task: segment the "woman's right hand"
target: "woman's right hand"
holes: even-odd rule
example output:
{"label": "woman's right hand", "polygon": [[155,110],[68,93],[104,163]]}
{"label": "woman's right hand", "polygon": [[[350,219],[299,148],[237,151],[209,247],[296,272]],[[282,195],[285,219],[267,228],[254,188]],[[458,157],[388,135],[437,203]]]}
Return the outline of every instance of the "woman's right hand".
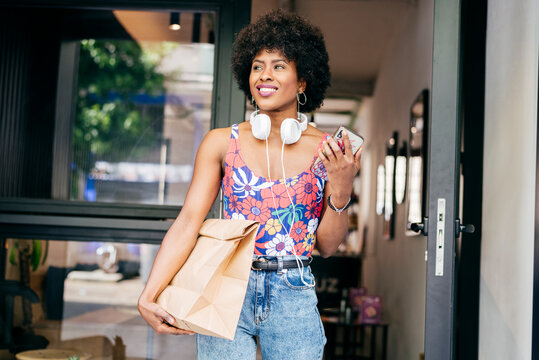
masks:
{"label": "woman's right hand", "polygon": [[229,142],[230,129],[214,129],[207,134],[198,149],[192,179],[182,209],[180,213],[167,232],[154,261],[147,283],[138,300],[138,310],[145,321],[159,334],[194,335],[191,331],[179,329],[171,325],[175,322],[174,318],[156,303],[157,294],[161,293],[170,282],[185,262],[195,245],[199,229],[217,197],[220,188],[222,167],[222,160],[226,154]]}
{"label": "woman's right hand", "polygon": [[146,301],[141,298],[138,302],[138,310],[143,318],[153,329],[156,333],[161,334],[184,335],[194,335],[194,332],[177,328],[171,325],[175,322],[174,317],[165,311],[161,306],[154,302]]}

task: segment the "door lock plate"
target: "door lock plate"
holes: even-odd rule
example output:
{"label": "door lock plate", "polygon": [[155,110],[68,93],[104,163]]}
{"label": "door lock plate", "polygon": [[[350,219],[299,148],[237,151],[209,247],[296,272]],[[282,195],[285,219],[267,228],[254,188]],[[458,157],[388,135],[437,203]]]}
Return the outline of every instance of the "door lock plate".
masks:
{"label": "door lock plate", "polygon": [[444,239],[445,235],[446,208],[446,198],[438,198],[437,214],[436,243],[436,253],[435,272],[435,276],[443,276],[444,272],[444,251],[445,243]]}

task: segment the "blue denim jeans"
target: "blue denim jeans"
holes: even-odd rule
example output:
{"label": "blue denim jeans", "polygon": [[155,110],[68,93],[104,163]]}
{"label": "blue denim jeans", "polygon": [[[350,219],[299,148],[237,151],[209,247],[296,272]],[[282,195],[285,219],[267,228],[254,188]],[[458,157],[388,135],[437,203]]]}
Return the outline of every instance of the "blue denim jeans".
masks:
{"label": "blue denim jeans", "polygon": [[301,280],[299,269],[285,269],[281,272],[275,271],[251,270],[250,277],[235,337],[232,341],[215,337],[197,334],[197,360],[252,360],[256,359],[257,339],[261,345],[262,360],[313,360],[322,359],[323,351],[326,340],[321,320],[317,308],[317,299],[314,287],[314,278],[309,267],[305,267],[303,271],[303,278],[307,285]]}

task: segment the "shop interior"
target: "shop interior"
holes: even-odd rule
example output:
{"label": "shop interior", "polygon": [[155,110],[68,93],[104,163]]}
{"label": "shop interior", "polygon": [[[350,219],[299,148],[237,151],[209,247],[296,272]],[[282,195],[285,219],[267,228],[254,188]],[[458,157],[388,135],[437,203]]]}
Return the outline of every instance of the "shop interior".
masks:
{"label": "shop interior", "polygon": [[[31,119],[11,146],[35,145],[32,158],[24,161],[34,172],[19,171],[29,191],[20,198],[54,199],[81,204],[96,204],[113,212],[125,205],[162,206],[169,221],[182,204],[188,188],[197,147],[211,127],[216,96],[216,44],[220,39],[216,11],[110,10],[66,8],[3,8],[0,43],[6,50],[15,42],[31,39],[32,48],[0,54],[3,63],[29,61],[27,110]],[[319,26],[325,35],[333,81],[322,107],[310,115],[311,124],[331,134],[343,125],[365,138],[361,169],[354,183],[353,204],[349,213],[349,234],[336,255],[326,260],[316,255],[311,267],[318,278],[316,288],[327,337],[324,359],[421,359],[424,345],[426,239],[411,224],[420,223],[425,213],[426,156],[432,60],[433,3],[423,0],[355,1],[335,0],[252,0],[250,18],[280,6],[296,12]],[[67,358],[90,359],[196,359],[195,337],[177,337],[154,334],[137,312],[137,299],[144,286],[158,248],[159,238],[128,240],[81,241],[62,237],[44,240],[37,233],[32,238],[5,237],[2,288],[0,359],[15,359],[14,350],[63,349]],[[1,208],[20,193],[16,185],[0,185]],[[63,141],[65,152],[55,150],[51,166],[45,167],[42,155]],[[68,103],[73,113],[58,115],[59,109]],[[27,32],[19,31],[21,21],[31,22]],[[245,120],[253,108],[245,99]],[[5,73],[0,88],[4,90],[8,80]],[[65,126],[58,125],[62,115],[68,120]],[[8,114],[0,118],[3,128],[7,123]],[[41,32],[36,42],[32,31]],[[61,43],[45,40],[60,37]]]}

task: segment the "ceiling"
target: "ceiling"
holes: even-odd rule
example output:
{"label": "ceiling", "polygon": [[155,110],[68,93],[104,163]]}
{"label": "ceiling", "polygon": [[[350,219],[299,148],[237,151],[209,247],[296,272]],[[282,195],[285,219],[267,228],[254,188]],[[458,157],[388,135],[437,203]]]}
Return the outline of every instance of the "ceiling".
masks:
{"label": "ceiling", "polygon": [[[385,50],[411,9],[415,8],[417,0],[252,0],[251,15],[252,20],[273,9],[281,8],[298,13],[319,27],[324,34],[329,55],[332,78],[331,85],[326,97],[341,98],[346,97],[357,98],[372,95]],[[182,31],[174,32],[160,25],[169,23],[169,12],[114,11],[114,15],[104,14],[112,18],[105,23],[118,24],[113,18],[123,25],[120,29],[126,29],[130,36],[137,40],[164,40],[185,42],[191,39],[193,13],[181,13]],[[96,21],[103,21],[103,13],[95,12],[79,12],[86,18],[80,19],[72,15],[73,20],[68,28],[79,28],[79,24],[92,23],[88,17],[99,15]],[[208,31],[206,21],[202,21],[202,38],[207,38]],[[98,29],[104,26],[86,26],[86,32],[90,29]],[[117,31],[119,37],[125,37]],[[111,30],[106,33],[110,36]]]}
{"label": "ceiling", "polygon": [[[386,49],[399,30],[399,26],[417,4],[417,0],[252,0],[251,15],[252,20],[273,9],[283,8],[301,15],[320,28],[324,34],[329,55],[332,78],[324,104],[317,112],[315,120],[322,127],[327,127],[328,131],[341,125],[352,126],[363,97],[372,95]],[[109,38],[113,32],[119,38],[132,38],[138,41],[165,40],[179,42],[190,42],[192,37],[193,13],[181,13],[182,31],[176,32],[168,30],[169,13],[156,11],[151,12],[129,11],[114,11],[114,16],[108,12],[72,12],[69,29],[77,29],[75,37],[90,33],[99,39],[100,34],[95,32],[104,26],[95,26],[97,21],[113,24],[120,30],[114,32],[108,27],[105,35]],[[208,42],[209,27],[208,19],[203,19],[201,30],[203,42]],[[79,25],[88,23],[88,26]]]}
{"label": "ceiling", "polygon": [[327,49],[329,54],[332,77],[332,85],[328,92],[328,97],[359,97],[372,95],[385,50],[402,21],[407,15],[410,9],[416,6],[416,0],[253,0],[251,14],[253,19],[275,8],[284,8],[305,17],[321,29],[325,37]]}

